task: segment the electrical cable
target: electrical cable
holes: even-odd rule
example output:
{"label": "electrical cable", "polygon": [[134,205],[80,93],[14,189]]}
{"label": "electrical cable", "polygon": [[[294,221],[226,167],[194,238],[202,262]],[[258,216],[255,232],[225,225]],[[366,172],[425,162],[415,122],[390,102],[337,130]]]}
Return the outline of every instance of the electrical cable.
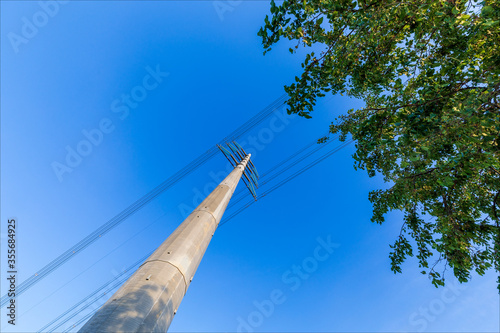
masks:
{"label": "electrical cable", "polygon": [[[298,176],[334,154],[353,142],[352,139],[336,147],[322,155],[317,159],[298,170],[296,172],[282,180],[260,195],[259,194],[259,198],[263,198],[290,181]],[[223,225],[236,216],[242,212],[255,202],[252,200],[240,208],[219,224],[218,228]],[[68,328],[63,332],[65,332],[79,325],[86,320],[92,316],[97,310],[96,310],[91,313],[87,315]],[[70,319],[81,313],[85,309],[81,309],[72,315]],[[58,325],[58,327],[67,322],[69,319]],[[266,173],[268,174],[274,169],[272,168]],[[99,291],[95,291],[90,295],[94,295]],[[303,148],[298,151],[303,153],[304,149]],[[291,160],[288,158],[284,160],[285,162]],[[330,139],[329,143],[335,140],[334,139]],[[290,156],[295,156],[298,154],[295,153]],[[310,147],[310,144],[305,147]],[[326,144],[321,146],[323,147],[327,145]],[[315,152],[319,150],[316,148]],[[266,181],[267,184],[270,180]],[[69,310],[69,312],[73,310]]]}
{"label": "electrical cable", "polygon": [[[339,147],[337,147],[322,156],[296,172],[290,176],[286,178],[268,190],[259,195],[258,198],[261,198],[266,196],[280,187],[284,185],[288,182],[317,164],[345,147],[355,141],[351,139]],[[241,207],[235,212],[226,219],[220,223],[218,227],[220,227],[239,214],[251,205],[257,201],[253,200]]]}
{"label": "electrical cable", "polygon": [[[110,231],[155,198],[171,187],[217,154],[218,150],[217,146],[214,146],[198,157],[152,190],[105,223],[39,270],[33,275],[22,282],[18,285],[16,296],[19,296],[69,260]],[[284,105],[287,95],[284,94],[249,120],[220,141],[219,144],[236,139],[250,130],[272,114],[278,108]],[[6,293],[0,300],[0,307],[4,307],[10,299]]]}
{"label": "electrical cable", "polygon": [[[315,153],[320,150],[323,149],[337,138],[337,137],[332,138],[325,144],[317,144],[317,140],[309,144],[265,172],[263,176],[259,186],[262,186],[273,180],[296,165]],[[230,205],[229,203],[228,208],[232,208],[239,202],[247,196],[247,192],[243,190],[237,194],[235,198],[231,200]],[[317,145],[317,147],[295,161],[291,161],[297,156],[305,151],[313,145]],[[243,196],[238,194],[244,192]],[[272,174],[269,176],[267,175]]]}
{"label": "electrical cable", "polygon": [[[61,326],[74,317],[79,313],[87,308],[98,300],[123,283],[133,274],[133,269],[138,266],[148,258],[154,251],[152,251],[145,256],[140,259],[128,267],[119,274],[98,288],[93,292],[84,298],[79,301],[48,323],[38,331],[38,333],[45,332],[52,332]],[[68,317],[49,330],[47,329],[62,318],[86,302],[88,302],[77,312]],[[95,298],[89,302],[87,301],[93,297]]]}

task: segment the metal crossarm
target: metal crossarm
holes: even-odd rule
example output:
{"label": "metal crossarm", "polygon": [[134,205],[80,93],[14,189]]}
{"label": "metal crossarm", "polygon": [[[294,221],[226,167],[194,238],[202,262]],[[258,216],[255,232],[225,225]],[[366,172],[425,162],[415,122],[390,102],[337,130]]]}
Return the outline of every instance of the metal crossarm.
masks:
{"label": "metal crossarm", "polygon": [[222,151],[224,155],[228,160],[233,167],[237,167],[236,166],[238,163],[234,157],[231,152],[230,152],[225,148],[223,146],[217,145],[218,148]]}
{"label": "metal crossarm", "polygon": [[234,146],[230,143],[227,143],[227,145],[235,155],[236,155],[241,159],[243,159],[245,155],[241,155],[243,154]]}
{"label": "metal crossarm", "polygon": [[[257,171],[255,166],[251,160],[249,161],[250,165],[248,166],[251,172],[255,174],[256,179],[260,178]],[[243,157],[244,156],[248,155],[241,145],[240,146],[237,142],[233,141],[232,143],[243,153]]]}
{"label": "metal crossarm", "polygon": [[[240,145],[234,141],[231,143],[227,142],[226,144],[227,148],[221,145],[217,145],[217,146],[228,160],[231,164],[234,167],[240,163],[238,161],[245,159],[248,155]],[[258,189],[258,184],[257,180],[259,177],[256,169],[253,163],[249,160],[247,167],[244,171],[242,175],[242,179],[245,184],[256,201],[257,199],[256,187]]]}
{"label": "metal crossarm", "polygon": [[[254,184],[258,189],[258,183],[257,179],[259,178],[255,167],[251,161],[249,162],[252,164],[247,167],[249,177],[252,178]],[[237,142],[233,141],[232,144],[233,142],[234,147],[230,145],[228,146],[234,151],[242,158],[247,155],[248,155],[244,150]]]}
{"label": "metal crossarm", "polygon": [[256,187],[258,188],[258,184],[257,180],[255,176],[251,171],[249,174],[253,181]]}

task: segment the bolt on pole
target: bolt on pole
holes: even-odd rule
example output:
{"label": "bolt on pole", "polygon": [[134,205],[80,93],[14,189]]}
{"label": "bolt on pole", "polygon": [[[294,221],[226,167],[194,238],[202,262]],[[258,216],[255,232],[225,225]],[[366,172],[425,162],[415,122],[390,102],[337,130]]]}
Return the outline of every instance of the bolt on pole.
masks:
{"label": "bolt on pole", "polygon": [[202,258],[241,177],[250,159],[250,153],[234,167],[234,169],[157,249],[137,270],[125,283],[89,320],[78,332],[163,332],[167,331],[192,280]]}

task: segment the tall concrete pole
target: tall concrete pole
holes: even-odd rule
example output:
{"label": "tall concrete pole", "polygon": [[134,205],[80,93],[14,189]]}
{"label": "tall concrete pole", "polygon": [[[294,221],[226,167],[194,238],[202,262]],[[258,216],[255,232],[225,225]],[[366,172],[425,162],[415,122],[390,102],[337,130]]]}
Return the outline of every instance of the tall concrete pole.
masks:
{"label": "tall concrete pole", "polygon": [[202,258],[238,183],[250,158],[249,153],[217,187],[158,248],[138,269],[125,283],[88,321],[78,332],[166,332],[190,284]]}

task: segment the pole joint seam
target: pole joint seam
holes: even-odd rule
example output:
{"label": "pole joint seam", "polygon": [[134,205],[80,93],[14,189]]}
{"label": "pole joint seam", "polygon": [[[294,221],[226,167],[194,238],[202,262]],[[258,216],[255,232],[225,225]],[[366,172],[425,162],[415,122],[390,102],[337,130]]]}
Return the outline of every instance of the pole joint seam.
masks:
{"label": "pole joint seam", "polygon": [[139,269],[144,265],[151,262],[156,261],[163,262],[169,264],[177,269],[178,271],[182,276],[185,283],[185,291],[184,296],[187,292],[187,281],[184,274],[183,273],[177,266],[170,262],[165,260],[159,259],[153,259],[145,262],[137,269]]}

